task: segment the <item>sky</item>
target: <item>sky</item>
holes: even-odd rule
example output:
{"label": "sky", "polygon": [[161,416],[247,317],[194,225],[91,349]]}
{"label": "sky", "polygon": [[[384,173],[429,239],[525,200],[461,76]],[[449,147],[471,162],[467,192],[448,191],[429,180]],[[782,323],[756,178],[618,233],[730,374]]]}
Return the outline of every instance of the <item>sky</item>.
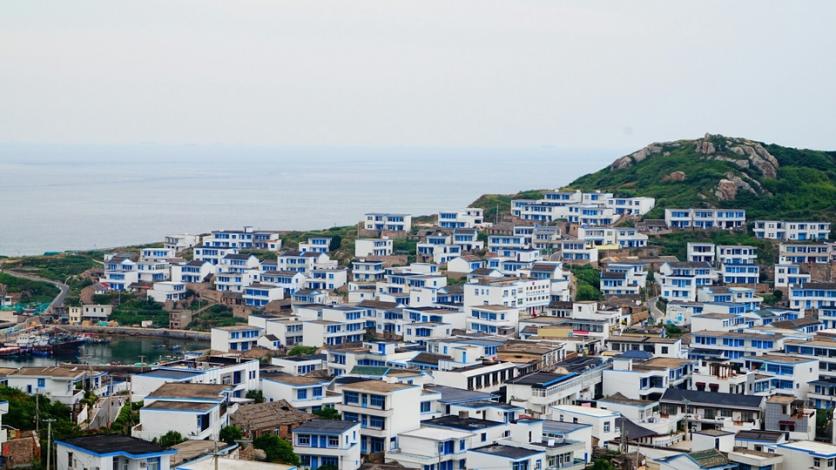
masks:
{"label": "sky", "polygon": [[0,10],[0,142],[52,144],[224,144],[228,145],[637,148],[651,142],[696,137],[711,132],[807,148],[836,149],[836,1],[737,1],[387,0],[3,0]]}

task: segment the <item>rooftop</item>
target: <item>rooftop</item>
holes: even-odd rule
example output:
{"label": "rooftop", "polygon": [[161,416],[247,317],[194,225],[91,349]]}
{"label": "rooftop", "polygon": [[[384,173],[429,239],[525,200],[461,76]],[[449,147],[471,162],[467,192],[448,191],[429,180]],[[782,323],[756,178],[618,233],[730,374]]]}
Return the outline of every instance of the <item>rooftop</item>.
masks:
{"label": "rooftop", "polygon": [[154,443],[133,437],[120,435],[91,435],[55,441],[58,443],[63,443],[86,450],[92,453],[101,454],[122,454],[127,455],[160,454],[174,454],[175,450],[168,450]]}
{"label": "rooftop", "polygon": [[473,449],[471,449],[472,451],[494,455],[513,460],[519,460],[528,458],[542,453],[542,451],[533,450],[520,447],[517,447],[495,444],[487,446]]}
{"label": "rooftop", "polygon": [[340,434],[349,430],[360,424],[358,423],[350,421],[323,419],[313,419],[315,420],[308,421],[300,425],[294,429],[294,433],[308,433],[331,434]]}
{"label": "rooftop", "polygon": [[225,385],[193,383],[167,383],[162,385],[157,389],[149,394],[147,398],[196,398],[219,399],[221,394],[229,388]]}

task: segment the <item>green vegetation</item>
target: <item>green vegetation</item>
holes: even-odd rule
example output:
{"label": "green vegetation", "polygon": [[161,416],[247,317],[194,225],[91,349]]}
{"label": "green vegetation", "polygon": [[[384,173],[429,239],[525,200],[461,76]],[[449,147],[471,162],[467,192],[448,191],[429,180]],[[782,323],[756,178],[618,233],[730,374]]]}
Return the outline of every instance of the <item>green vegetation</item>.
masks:
{"label": "green vegetation", "polygon": [[275,463],[281,463],[291,465],[300,465],[300,458],[294,453],[292,444],[286,440],[282,439],[275,435],[269,435],[265,434],[254,439],[253,444],[254,447],[265,451],[268,461]]}
{"label": "green vegetation", "polygon": [[323,236],[332,238],[330,249],[332,250],[331,255],[332,259],[337,259],[343,265],[347,264],[354,256],[354,243],[357,237],[357,227],[353,225],[349,226],[337,226],[322,230],[301,232],[301,231],[284,232],[281,236],[284,248],[294,249],[298,248],[298,244],[305,241],[310,237]]}
{"label": "green vegetation", "polygon": [[65,299],[65,305],[72,306],[80,305],[79,293],[82,289],[92,284],[93,280],[81,276],[81,274],[97,266],[96,259],[102,258],[102,253],[93,251],[80,253],[66,253],[51,255],[24,257],[7,264],[11,268],[23,272],[28,272],[44,278],[60,282],[65,282],[69,287],[69,291]]}
{"label": "green vegetation", "polygon": [[782,300],[783,296],[783,292],[779,290],[772,291],[774,292],[763,295],[763,305],[775,305]]}
{"label": "green vegetation", "polygon": [[742,232],[718,231],[686,231],[651,237],[648,242],[649,246],[655,246],[660,247],[660,255],[676,256],[680,260],[685,260],[687,256],[687,242],[706,242],[727,245],[749,245],[758,248],[758,260],[763,264],[772,264],[778,261],[777,245],[774,241],[758,239],[749,234]]}
{"label": "green vegetation", "polygon": [[615,470],[616,467],[613,464],[610,459],[606,458],[596,458],[590,467],[589,466],[590,470]]}
{"label": "green vegetation", "polygon": [[497,220],[497,213],[500,218],[510,212],[511,205],[511,201],[515,199],[538,199],[542,198],[545,192],[544,190],[530,190],[523,191],[513,195],[493,194],[487,194],[480,196],[477,200],[470,204],[470,206],[484,209],[484,219],[488,222],[493,222]]}
{"label": "green vegetation", "polygon": [[290,356],[309,355],[317,353],[317,348],[312,346],[296,345],[289,350],[287,354]]}
{"label": "green vegetation", "polygon": [[245,396],[247,399],[251,399],[255,401],[255,403],[262,403],[265,401],[262,390],[248,390]]}
{"label": "green vegetation", "polygon": [[139,423],[139,410],[143,407],[143,402],[131,403],[129,400],[120,410],[119,414],[112,424],[110,429],[111,433],[125,435],[130,435],[131,431],[131,427]]}
{"label": "green vegetation", "polygon": [[168,327],[169,323],[169,313],[162,309],[162,305],[150,299],[141,299],[129,294],[122,293],[120,297],[116,297],[117,303],[114,307],[113,312],[110,318],[116,321],[123,326],[128,326],[139,325],[144,321],[151,320],[154,327]]}
{"label": "green vegetation", "polygon": [[5,285],[8,293],[21,293],[21,303],[25,304],[36,303],[48,303],[52,301],[59,292],[58,288],[46,282],[36,281],[15,277],[7,273],[0,273],[0,283]]}
{"label": "green vegetation", "polygon": [[[3,425],[23,430],[36,430],[35,422],[36,416],[41,420],[40,427],[44,427],[43,419],[55,419],[52,425],[53,439],[63,439],[77,436],[81,433],[77,425],[73,422],[70,408],[56,401],[52,401],[42,395],[30,395],[16,389],[5,386],[0,386],[0,401],[7,401],[9,405],[7,414],[3,416]],[[42,432],[42,446],[46,449],[46,433]],[[36,399],[38,400],[36,408]]]}
{"label": "green vegetation", "polygon": [[682,336],[683,332],[681,328],[673,324],[669,323],[665,323],[664,328],[666,332],[666,337],[674,338]]}
{"label": "green vegetation", "polygon": [[163,447],[168,448],[181,443],[185,441],[185,440],[179,432],[175,431],[169,431],[156,440],[159,445]]}
{"label": "green vegetation", "polygon": [[[777,161],[779,165],[776,178],[771,178],[745,155],[750,149],[758,147],[758,143],[740,139],[713,135],[701,140],[670,142],[662,144],[644,160],[616,169],[609,167],[577,179],[570,187],[587,191],[597,189],[615,192],[624,196],[648,196],[656,198],[656,208],[647,217],[661,217],[664,208],[683,207],[718,207],[747,209],[748,220],[760,218],[779,219],[823,219],[836,223],[836,206],[832,201],[836,200],[836,152],[829,152],[782,147],[774,144],[762,145]],[[735,199],[725,200],[716,194],[719,180],[729,176],[737,177],[753,188],[755,194],[743,188],[738,189]],[[696,148],[711,143],[714,153],[700,153]],[[684,172],[684,181],[666,177],[674,172]]]}
{"label": "green vegetation", "polygon": [[415,255],[417,248],[417,241],[412,239],[404,238],[400,238],[396,239],[393,239],[393,254],[400,254]]}
{"label": "green vegetation", "polygon": [[221,305],[214,305],[206,310],[195,316],[189,324],[187,329],[203,331],[208,331],[215,327],[220,327],[233,326],[240,323],[246,323],[245,319],[235,317],[232,312],[227,306]]}
{"label": "green vegetation", "polygon": [[224,442],[228,444],[234,444],[236,440],[243,439],[243,431],[238,427],[233,425],[231,426],[226,426],[221,428],[219,435],[219,439]]}
{"label": "green vegetation", "polygon": [[88,254],[62,254],[51,256],[42,256],[24,257],[8,266],[12,269],[29,272],[38,276],[57,281],[64,282],[69,277],[78,275],[88,270],[97,266],[97,264],[94,259],[101,259],[101,253],[95,252],[91,252]]}
{"label": "green vegetation", "polygon": [[575,300],[579,301],[594,300],[600,300],[602,297],[600,289],[600,274],[599,270],[589,265],[568,265],[575,277],[576,281],[576,295]]}
{"label": "green vegetation", "polygon": [[323,407],[318,410],[314,410],[312,413],[322,419],[335,420],[340,420],[341,418],[339,411],[332,407]]}

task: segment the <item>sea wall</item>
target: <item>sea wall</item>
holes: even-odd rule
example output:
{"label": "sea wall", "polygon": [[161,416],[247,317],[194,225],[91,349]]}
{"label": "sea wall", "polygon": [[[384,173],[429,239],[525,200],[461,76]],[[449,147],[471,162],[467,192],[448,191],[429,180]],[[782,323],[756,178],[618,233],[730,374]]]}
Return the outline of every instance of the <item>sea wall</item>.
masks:
{"label": "sea wall", "polygon": [[180,339],[201,340],[206,341],[210,341],[210,333],[202,331],[183,330],[160,328],[120,327],[98,326],[72,325],[61,325],[61,329],[78,333],[88,333],[106,335],[144,336],[153,337],[162,337]]}

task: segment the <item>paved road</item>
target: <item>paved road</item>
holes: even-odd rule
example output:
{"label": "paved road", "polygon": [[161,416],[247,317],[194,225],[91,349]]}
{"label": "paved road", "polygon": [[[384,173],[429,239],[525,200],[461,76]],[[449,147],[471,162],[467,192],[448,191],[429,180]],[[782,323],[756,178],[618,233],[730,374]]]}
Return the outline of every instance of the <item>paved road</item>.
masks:
{"label": "paved road", "polygon": [[40,282],[45,282],[53,285],[59,289],[59,293],[52,301],[44,312],[44,314],[51,314],[54,308],[59,307],[63,307],[65,299],[69,291],[69,286],[61,282],[48,279],[28,273],[23,273],[18,271],[6,270],[0,270],[0,272],[3,272],[11,276],[23,279]]}
{"label": "paved road", "polygon": [[650,316],[654,319],[654,323],[658,323],[660,321],[664,320],[665,316],[665,312],[664,312],[657,307],[657,303],[659,296],[648,299],[648,304]]}

